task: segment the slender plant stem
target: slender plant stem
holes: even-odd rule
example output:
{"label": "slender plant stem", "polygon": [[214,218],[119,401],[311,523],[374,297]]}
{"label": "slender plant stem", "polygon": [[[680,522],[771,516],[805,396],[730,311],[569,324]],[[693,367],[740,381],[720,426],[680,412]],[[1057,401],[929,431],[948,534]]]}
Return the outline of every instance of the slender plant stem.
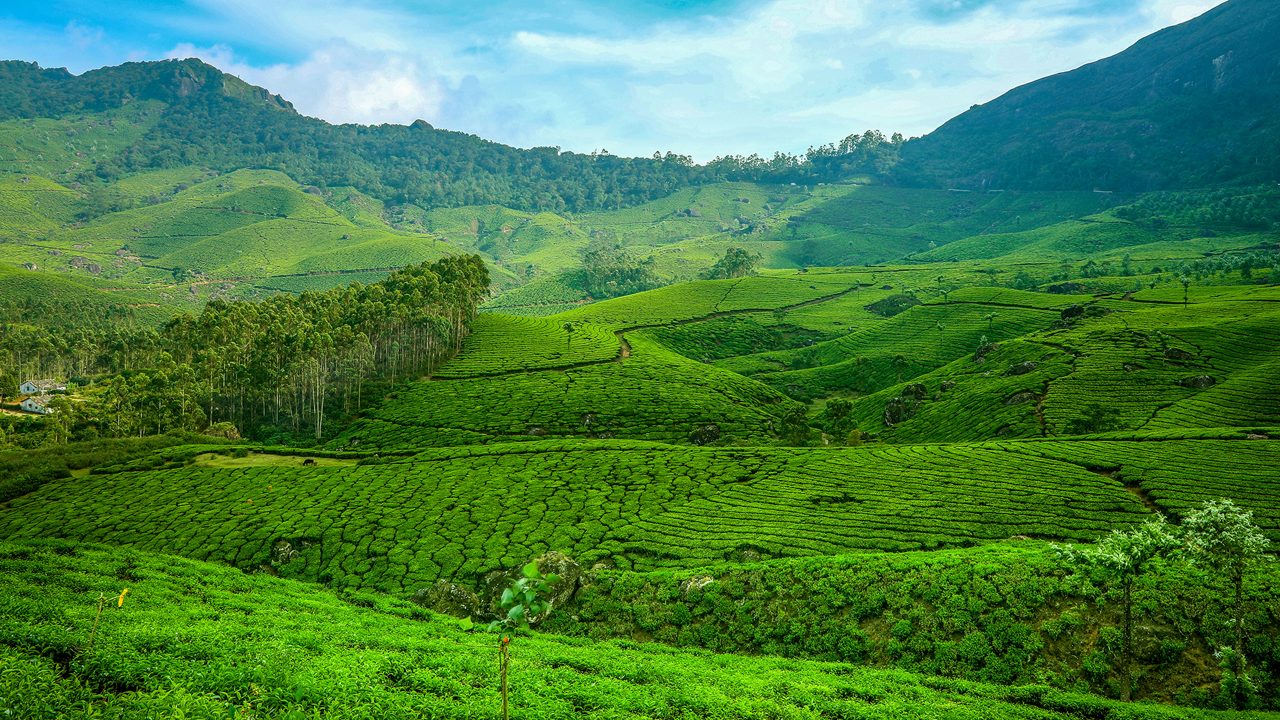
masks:
{"label": "slender plant stem", "polygon": [[99,623],[107,598],[100,594],[98,601],[98,605],[94,623],[88,641],[86,652],[91,652],[94,644]]}

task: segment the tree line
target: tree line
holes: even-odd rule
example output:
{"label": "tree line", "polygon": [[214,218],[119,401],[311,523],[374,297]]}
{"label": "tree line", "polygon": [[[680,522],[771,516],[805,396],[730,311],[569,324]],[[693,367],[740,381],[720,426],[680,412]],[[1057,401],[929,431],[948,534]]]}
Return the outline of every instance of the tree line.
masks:
{"label": "tree line", "polygon": [[[197,315],[183,314],[157,330],[110,327],[79,332],[72,341],[56,342],[57,334],[30,326],[5,326],[4,337],[20,341],[7,344],[2,352],[31,375],[56,375],[59,368],[83,375],[106,373],[81,399],[58,402],[49,425],[59,427],[52,440],[65,441],[76,431],[113,437],[140,436],[216,426],[261,436],[279,433],[323,438],[326,420],[358,411],[370,396],[396,381],[427,375],[458,351],[489,288],[488,271],[478,256],[455,256],[404,268],[380,282],[245,302],[212,301]],[[9,393],[18,380],[15,376],[3,379]]]}
{"label": "tree line", "polygon": [[[665,197],[682,188],[725,180],[749,180],[767,183],[833,182],[857,174],[887,172],[895,163],[904,138],[869,130],[800,154],[725,156],[699,166],[689,157],[668,151],[641,158],[622,158],[602,149],[591,153],[564,152],[558,147],[515,148],[468,134],[438,129],[421,120],[410,125],[334,125],[298,114],[287,101],[192,59],[107,67],[78,76],[21,62],[0,62],[0,101],[0,119],[50,117],[114,111],[132,102],[146,116],[147,129],[117,154],[83,168],[77,180],[92,188],[131,174],[160,168],[201,166],[224,172],[248,167],[281,170],[300,182],[322,188],[350,186],[392,204],[438,207],[496,204],[529,211],[574,212],[615,209]],[[149,99],[167,104],[161,112],[136,104]],[[130,122],[109,116],[103,122]]]}

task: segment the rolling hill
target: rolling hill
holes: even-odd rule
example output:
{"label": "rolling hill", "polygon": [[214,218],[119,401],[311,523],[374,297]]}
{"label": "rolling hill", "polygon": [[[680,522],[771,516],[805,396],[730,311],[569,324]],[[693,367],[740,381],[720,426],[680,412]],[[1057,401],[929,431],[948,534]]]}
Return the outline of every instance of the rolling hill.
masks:
{"label": "rolling hill", "polygon": [[[0,716],[24,718],[503,718],[497,697],[509,678],[514,717],[570,718],[1277,719],[1280,700],[1280,454],[1280,166],[1275,166],[1278,10],[1267,0],[1231,0],[1193,21],[1158,33],[1118,56],[1017,89],[900,148],[900,138],[874,145],[876,174],[849,158],[780,158],[769,172],[738,157],[699,166],[672,154],[645,160],[514,148],[430,127],[333,125],[297,114],[288,101],[197,61],[136,63],[79,74],[0,62],[0,392],[10,398],[21,381],[58,374],[70,387],[48,416],[0,409]],[[503,643],[511,637],[512,676],[501,680],[494,656]],[[1205,514],[1232,525],[1230,544],[1205,529]],[[719,274],[706,271],[735,247],[746,260]],[[1246,561],[1210,555],[1205,548],[1245,548]]]}

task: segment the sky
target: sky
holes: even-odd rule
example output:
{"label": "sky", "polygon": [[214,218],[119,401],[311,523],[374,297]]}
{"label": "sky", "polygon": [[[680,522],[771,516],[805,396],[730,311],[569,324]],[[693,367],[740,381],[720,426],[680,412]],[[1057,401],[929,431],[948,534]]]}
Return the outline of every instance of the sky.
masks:
{"label": "sky", "polygon": [[435,0],[8,0],[0,5],[0,59],[20,59],[79,72],[127,61],[196,57],[291,100],[299,112],[334,122],[407,124],[417,120],[518,146],[555,146],[581,152],[600,150],[630,156],[672,151],[703,161],[725,154],[796,152],[869,129],[922,136],[972,105],[987,102],[1013,87],[1114,54],[1147,34],[1201,14],[1222,0],[702,0],[509,0],[458,2]]}

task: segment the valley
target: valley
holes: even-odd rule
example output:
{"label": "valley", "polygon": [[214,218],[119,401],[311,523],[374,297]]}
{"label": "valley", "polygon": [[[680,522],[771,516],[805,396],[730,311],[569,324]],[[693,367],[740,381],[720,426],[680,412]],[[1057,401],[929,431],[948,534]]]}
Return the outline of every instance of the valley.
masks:
{"label": "valley", "polygon": [[1280,172],[1275,165],[1276,9],[1261,0],[1232,0],[1098,63],[1019,87],[918,139],[867,131],[798,155],[634,158],[505,145],[426,124],[334,124],[298,113],[286,99],[195,59],[129,63],[76,74],[15,60],[0,64],[0,714],[16,718],[764,718],[1273,719],[1280,713]]}

